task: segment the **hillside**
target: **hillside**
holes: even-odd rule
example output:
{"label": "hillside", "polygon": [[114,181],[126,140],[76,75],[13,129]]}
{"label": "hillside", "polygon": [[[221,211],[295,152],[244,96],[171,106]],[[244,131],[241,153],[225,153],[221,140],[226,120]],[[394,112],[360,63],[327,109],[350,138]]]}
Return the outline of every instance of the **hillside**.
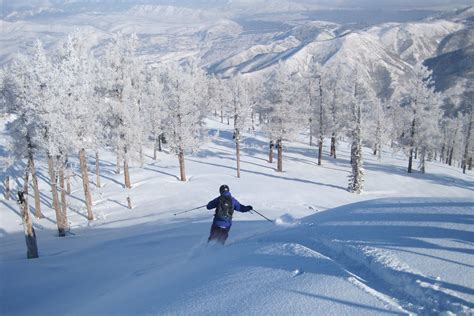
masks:
{"label": "hillside", "polygon": [[[40,163],[40,181],[45,219],[34,219],[41,257],[32,261],[25,260],[25,243],[17,207],[13,201],[0,200],[0,268],[2,279],[0,286],[0,313],[7,315],[48,314],[54,313],[78,315],[91,314],[208,314],[232,310],[234,314],[273,314],[277,315],[326,313],[366,315],[451,312],[459,315],[472,313],[474,306],[472,272],[474,233],[472,224],[474,177],[472,173],[463,175],[459,169],[431,162],[426,174],[406,174],[406,159],[386,150],[380,163],[365,150],[366,190],[359,196],[346,191],[349,169],[347,143],[340,142],[338,160],[332,160],[325,155],[322,166],[317,166],[315,159],[316,148],[307,146],[305,137],[286,146],[284,160],[284,173],[275,173],[275,166],[266,162],[266,139],[260,133],[245,133],[242,151],[242,179],[235,178],[234,150],[229,126],[208,120],[210,139],[195,155],[187,156],[188,182],[179,182],[177,158],[164,152],[157,162],[148,157],[143,169],[136,165],[132,169],[134,210],[126,209],[122,175],[115,174],[114,155],[101,151],[102,188],[93,188],[94,211],[98,220],[87,222],[79,177],[74,178],[68,213],[72,234],[63,238],[57,238],[44,163]],[[254,213],[237,213],[227,246],[205,245],[213,212],[201,209],[178,215],[174,214],[206,203],[217,195],[218,186],[227,183],[236,198],[277,222],[271,223]]]}

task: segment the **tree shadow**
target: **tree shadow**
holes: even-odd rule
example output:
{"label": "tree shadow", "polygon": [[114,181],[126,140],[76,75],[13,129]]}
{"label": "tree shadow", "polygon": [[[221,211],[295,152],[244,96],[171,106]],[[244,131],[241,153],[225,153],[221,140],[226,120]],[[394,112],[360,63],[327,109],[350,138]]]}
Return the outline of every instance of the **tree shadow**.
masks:
{"label": "tree shadow", "polygon": [[116,200],[110,199],[107,200],[111,202],[112,202],[120,206],[128,209],[128,206],[124,204],[123,204],[120,202]]}
{"label": "tree shadow", "polygon": [[12,211],[21,218],[21,214],[20,214],[19,210],[16,209],[9,204],[2,200],[0,200],[0,202],[4,205],[9,209]]}
{"label": "tree shadow", "polygon": [[172,174],[159,170],[148,167],[145,167],[142,169],[152,171],[157,173],[165,175],[173,178],[174,179],[179,181],[181,179],[177,176]]}
{"label": "tree shadow", "polygon": [[120,187],[125,188],[125,184],[122,183],[110,177],[106,176],[102,174],[101,173],[101,177],[115,183],[119,185]]}
{"label": "tree shadow", "polygon": [[[282,289],[282,290],[289,292],[306,296],[317,299],[326,300],[333,302],[337,304],[345,305],[360,310],[365,310],[367,311],[376,312],[382,314],[402,315],[406,315],[406,313],[392,311],[372,306],[366,305],[360,303],[352,302],[331,297],[318,294],[303,292],[303,291],[287,289]],[[361,315],[363,312],[361,311]]]}
{"label": "tree shadow", "polygon": [[[339,190],[343,190],[347,192],[347,188],[342,187],[340,186],[317,182],[303,179],[286,177],[282,176],[268,174],[261,172],[251,170],[243,169],[241,167],[241,172],[242,172],[259,175],[278,179],[298,182],[316,185],[321,186],[331,187]],[[188,160],[201,164],[209,165],[226,169],[228,169],[236,171],[236,168],[217,164],[213,163],[205,162],[192,159],[188,159]]]}
{"label": "tree shadow", "polygon": [[[32,207],[29,207],[29,212],[31,217],[35,218],[35,220],[32,220],[33,227],[37,229],[43,229],[43,227],[39,224],[35,222],[41,219],[38,219],[34,216],[33,209]],[[16,209],[4,201],[2,200],[0,200],[0,202],[17,215],[18,215],[21,220],[22,217],[20,211]],[[56,222],[47,217],[43,217],[42,219],[46,219],[48,221],[52,223],[54,223]]]}
{"label": "tree shadow", "polygon": [[80,212],[76,208],[70,207],[67,209],[82,217],[86,219],[88,219],[87,215],[84,214]]}
{"label": "tree shadow", "polygon": [[474,191],[474,181],[471,181],[446,175],[439,174],[425,173],[418,172],[408,173],[405,168],[399,166],[368,163],[364,163],[364,168],[368,170],[382,172],[388,174],[395,174],[406,177],[419,179],[436,184],[451,187],[456,187],[472,191]]}

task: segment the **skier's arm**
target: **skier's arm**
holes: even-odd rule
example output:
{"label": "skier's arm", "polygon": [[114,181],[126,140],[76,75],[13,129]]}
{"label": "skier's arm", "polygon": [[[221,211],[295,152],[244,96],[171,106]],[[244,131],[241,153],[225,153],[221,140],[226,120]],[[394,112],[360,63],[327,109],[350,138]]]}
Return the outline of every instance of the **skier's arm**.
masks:
{"label": "skier's arm", "polygon": [[218,204],[219,197],[218,197],[214,199],[209,202],[206,207],[208,210],[216,208]]}
{"label": "skier's arm", "polygon": [[240,204],[240,203],[237,199],[233,198],[234,203],[234,210],[240,212],[247,212],[253,209],[254,208],[250,205],[246,206]]}

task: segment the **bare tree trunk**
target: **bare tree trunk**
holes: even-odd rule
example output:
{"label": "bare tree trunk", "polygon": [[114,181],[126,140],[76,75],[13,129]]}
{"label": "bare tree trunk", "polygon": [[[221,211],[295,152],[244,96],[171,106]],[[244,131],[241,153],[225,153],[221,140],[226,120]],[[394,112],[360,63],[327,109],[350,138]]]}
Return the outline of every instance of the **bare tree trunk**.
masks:
{"label": "bare tree trunk", "polygon": [[254,110],[252,109],[251,115],[251,119],[252,127],[251,126],[252,131],[255,131],[255,116],[256,114]]}
{"label": "bare tree trunk", "polygon": [[59,173],[59,181],[61,193],[61,206],[62,212],[65,218],[67,218],[67,205],[66,196],[65,185],[64,168],[64,164],[62,161],[60,166]]}
{"label": "bare tree trunk", "polygon": [[53,207],[55,211],[56,215],[56,219],[58,228],[58,234],[60,238],[66,235],[67,226],[61,210],[59,204],[59,200],[57,188],[57,178],[56,173],[54,167],[53,157],[48,153],[48,165],[51,182],[51,188],[53,200]]}
{"label": "bare tree trunk", "polygon": [[237,177],[240,178],[240,133],[238,128],[236,128],[234,134],[235,141],[236,147],[236,153],[237,171]]}
{"label": "bare tree trunk", "polygon": [[331,151],[330,155],[334,158],[336,159],[336,137],[335,133],[332,133],[331,140],[331,148],[330,152]]}
{"label": "bare tree trunk", "polygon": [[473,102],[471,99],[471,104],[470,119],[467,132],[467,137],[466,137],[464,153],[463,158],[463,174],[467,173],[466,172],[466,167],[468,159],[469,152],[469,148],[471,137],[471,131],[473,127],[473,117],[474,119],[473,112]]}
{"label": "bare tree trunk", "polygon": [[130,178],[128,160],[127,150],[125,147],[124,164],[124,175],[125,187],[127,188],[131,188],[131,182]]}
{"label": "bare tree trunk", "polygon": [[472,162],[473,158],[471,156],[469,159],[468,166],[468,170],[472,170]]}
{"label": "bare tree trunk", "polygon": [[29,203],[28,199],[29,189],[29,173],[30,171],[29,164],[26,168],[24,177],[23,188],[24,198],[25,196],[24,202],[26,209],[29,213]]}
{"label": "bare tree trunk", "polygon": [[129,209],[132,209],[132,205],[130,193],[130,189],[132,188],[131,183],[129,170],[128,159],[128,152],[127,147],[124,147],[124,155],[123,159],[124,163],[124,175],[125,187],[127,190],[128,191],[127,196],[127,204]]}
{"label": "bare tree trunk", "polygon": [[87,162],[85,150],[83,147],[79,152],[80,166],[81,173],[82,177],[83,187],[85,198],[85,202],[87,210],[88,216],[88,220],[90,221],[94,220],[94,215],[92,209],[92,199],[89,187],[88,170],[87,166]]}
{"label": "bare tree trunk", "polygon": [[417,158],[418,154],[418,148],[419,147],[415,148],[415,154],[414,158],[415,160],[419,158]]}
{"label": "bare tree trunk", "polygon": [[409,152],[409,159],[408,168],[407,172],[410,173],[412,173],[413,157],[413,151],[414,151],[412,147]]}
{"label": "bare tree trunk", "polygon": [[11,176],[7,175],[4,180],[4,186],[5,190],[4,195],[5,199],[8,200],[10,199],[11,192],[10,185],[10,177]]}
{"label": "bare tree trunk", "polygon": [[38,258],[39,257],[37,244],[35,231],[30,217],[29,215],[28,208],[26,200],[27,198],[22,191],[18,191],[18,202],[20,209],[24,230],[27,249],[27,258],[30,259]]}
{"label": "bare tree trunk", "polygon": [[185,168],[185,166],[184,153],[182,149],[180,149],[178,154],[180,169],[180,180],[182,181],[186,181]]}
{"label": "bare tree trunk", "polygon": [[320,136],[318,146],[319,147],[318,154],[318,165],[321,165],[322,163],[322,159],[323,143],[323,137],[321,133]]}
{"label": "bare tree trunk", "polygon": [[444,159],[445,155],[445,143],[443,143],[440,154],[440,162],[444,162],[445,158]]}
{"label": "bare tree trunk", "polygon": [[155,160],[156,162],[157,158],[157,141],[155,141],[153,147],[153,160]]}
{"label": "bare tree trunk", "polygon": [[224,121],[223,106],[221,106],[220,113],[220,120],[222,124]]}
{"label": "bare tree trunk", "polygon": [[277,143],[278,156],[277,163],[277,171],[279,172],[283,172],[283,157],[282,153],[283,151],[282,144],[282,140],[278,138]]}
{"label": "bare tree trunk", "polygon": [[416,111],[415,109],[411,127],[410,136],[411,136],[410,141],[409,161],[408,166],[408,173],[412,173],[413,158],[414,144],[415,129],[416,123]]}
{"label": "bare tree trunk", "polygon": [[425,174],[425,168],[426,152],[424,148],[421,149],[420,158],[420,169],[421,173]]}
{"label": "bare tree trunk", "polygon": [[449,152],[449,156],[448,160],[449,158],[448,162],[449,166],[452,166],[453,156],[454,149],[454,145],[453,145],[450,150]]}
{"label": "bare tree trunk", "polygon": [[71,192],[71,185],[69,172],[68,170],[68,174],[66,178],[66,188],[67,186],[66,190],[67,194],[69,194],[70,196]]}
{"label": "bare tree trunk", "polygon": [[162,152],[162,145],[164,141],[164,134],[160,134],[158,141],[158,151],[161,152]]}
{"label": "bare tree trunk", "polygon": [[95,166],[96,176],[96,187],[100,188],[101,187],[100,174],[99,154],[98,150],[97,149],[95,154],[96,162]]}
{"label": "bare tree trunk", "polygon": [[318,165],[321,165],[322,161],[322,156],[324,136],[323,133],[324,132],[323,125],[323,116],[324,118],[323,111],[323,95],[322,88],[321,77],[319,77],[319,87],[320,101],[319,130],[319,144],[318,161]]}
{"label": "bare tree trunk", "polygon": [[312,118],[309,118],[309,131],[310,135],[309,144],[311,146],[313,146],[313,131],[312,122]]}
{"label": "bare tree trunk", "polygon": [[71,183],[70,179],[72,174],[73,173],[70,165],[68,161],[68,156],[65,156],[66,172],[66,183],[67,191],[66,191],[69,196],[71,193]]}
{"label": "bare tree trunk", "polygon": [[273,156],[274,146],[274,142],[272,141],[270,141],[269,146],[269,163],[273,163]]}
{"label": "bare tree trunk", "polygon": [[41,209],[40,194],[37,175],[34,161],[32,152],[30,150],[29,155],[29,164],[30,170],[32,177],[34,194],[35,206],[35,216],[38,218],[44,218],[44,216],[42,213]]}

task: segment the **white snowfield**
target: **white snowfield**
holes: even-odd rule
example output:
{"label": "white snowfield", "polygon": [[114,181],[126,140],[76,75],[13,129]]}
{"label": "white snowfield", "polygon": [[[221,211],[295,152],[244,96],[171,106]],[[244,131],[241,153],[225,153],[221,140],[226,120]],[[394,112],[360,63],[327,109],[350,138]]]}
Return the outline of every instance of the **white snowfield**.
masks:
{"label": "white snowfield", "polygon": [[[75,176],[68,214],[72,234],[58,238],[44,162],[39,163],[44,219],[33,219],[41,258],[27,261],[25,241],[18,208],[13,201],[0,200],[0,315],[362,315],[426,314],[469,315],[474,314],[474,179],[472,170],[465,175],[459,169],[434,162],[427,164],[427,174],[406,174],[406,160],[386,150],[380,163],[365,150],[366,191],[359,196],[346,191],[349,169],[347,144],[340,141],[337,160],[324,155],[322,167],[316,164],[317,149],[299,141],[285,144],[283,173],[275,172],[276,166],[267,162],[267,139],[258,133],[245,133],[242,151],[242,178],[236,178],[232,128],[208,119],[210,140],[196,153],[185,158],[189,181],[180,183],[177,157],[161,152],[157,162],[148,157],[143,168],[137,165],[131,169],[133,210],[126,209],[122,174],[115,174],[115,157],[109,152],[101,152],[102,188],[93,188],[95,220],[89,223],[86,218],[80,179]],[[213,212],[201,209],[178,215],[173,214],[205,204],[217,195],[219,186],[226,183],[238,200],[276,221],[272,223],[253,213],[236,213],[227,246],[206,244]]]}

